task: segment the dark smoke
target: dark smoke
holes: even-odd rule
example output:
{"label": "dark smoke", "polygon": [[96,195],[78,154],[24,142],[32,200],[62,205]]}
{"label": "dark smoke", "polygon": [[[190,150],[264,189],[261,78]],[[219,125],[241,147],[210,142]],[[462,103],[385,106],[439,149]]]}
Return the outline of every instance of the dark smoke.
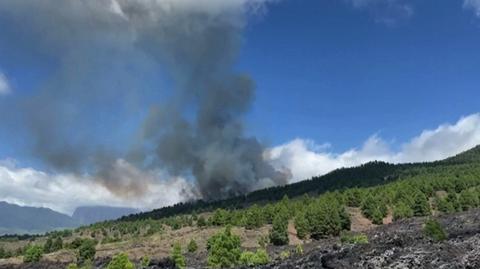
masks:
{"label": "dark smoke", "polygon": [[[242,34],[248,15],[262,9],[265,0],[204,0],[102,0],[27,1],[8,0],[0,2],[0,14],[24,31],[20,38],[35,43],[35,47],[15,48],[17,54],[23,49],[31,49],[35,57],[51,59],[59,68],[53,70],[45,84],[36,94],[18,102],[29,132],[32,136],[32,153],[57,171],[94,174],[96,179],[116,194],[131,196],[141,195],[148,187],[137,170],[167,169],[172,176],[195,176],[195,184],[203,198],[209,199],[244,193],[261,187],[286,183],[289,175],[275,170],[263,157],[264,147],[256,138],[244,136],[243,116],[249,109],[254,98],[255,86],[248,76],[235,71],[233,67],[242,41]],[[121,126],[123,122],[114,115],[142,113],[144,103],[151,104],[148,115],[129,149],[114,147],[107,141],[97,138],[92,133],[99,132],[108,135],[109,125]],[[152,86],[143,73],[158,74],[169,81],[172,89],[168,99],[158,97],[154,92],[163,91]],[[152,103],[151,96],[159,99]]]}

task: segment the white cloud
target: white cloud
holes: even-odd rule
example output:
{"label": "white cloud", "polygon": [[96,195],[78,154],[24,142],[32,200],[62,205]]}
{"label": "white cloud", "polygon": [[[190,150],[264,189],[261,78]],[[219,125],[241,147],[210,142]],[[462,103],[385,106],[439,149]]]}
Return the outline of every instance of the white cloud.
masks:
{"label": "white cloud", "polygon": [[478,15],[480,18],[480,0],[464,0],[464,8],[472,9],[475,13],[477,17]]}
{"label": "white cloud", "polygon": [[293,175],[293,182],[324,174],[338,168],[356,166],[374,160],[379,160],[396,163],[427,161],[431,161],[443,159],[469,149],[480,144],[480,114],[473,114],[463,118],[454,124],[444,124],[433,130],[426,130],[406,143],[402,145],[400,150],[394,151],[389,144],[376,135],[371,137],[359,148],[351,149],[342,153],[335,153],[323,148],[318,148],[317,144],[313,141],[304,139],[296,139],[288,143],[272,148],[267,155],[276,168],[280,168],[285,167],[290,169]]}
{"label": "white cloud", "polygon": [[8,81],[6,76],[2,73],[0,73],[0,95],[5,95],[10,93],[11,92],[11,88]]}
{"label": "white cloud", "polygon": [[414,8],[409,0],[345,0],[349,3],[355,8],[369,11],[374,18],[376,22],[385,24],[390,25],[395,25],[399,22],[410,18],[414,13]]}
{"label": "white cloud", "polygon": [[[178,177],[165,180],[158,179],[165,174],[158,172],[150,172],[142,173],[138,171],[130,171],[131,175],[138,176],[134,179],[121,178],[122,182],[127,182],[133,180],[142,180],[147,187],[142,196],[121,196],[111,192],[103,185],[86,177],[81,177],[68,174],[50,174],[30,168],[19,168],[13,159],[0,162],[0,201],[6,201],[14,204],[42,207],[46,207],[69,214],[78,206],[87,205],[128,206],[143,209],[149,209],[156,208],[177,203],[191,196],[191,185],[183,178]],[[123,161],[118,161],[123,167],[123,171],[134,168]]]}

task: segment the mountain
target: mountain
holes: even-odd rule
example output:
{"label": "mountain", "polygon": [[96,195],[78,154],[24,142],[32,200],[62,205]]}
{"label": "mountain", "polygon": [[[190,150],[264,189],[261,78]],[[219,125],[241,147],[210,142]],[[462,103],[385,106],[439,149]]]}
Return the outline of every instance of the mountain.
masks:
{"label": "mountain", "polygon": [[74,212],[72,218],[78,222],[85,225],[103,221],[108,220],[112,220],[117,219],[123,216],[127,216],[131,214],[138,213],[139,210],[132,208],[115,207],[101,206],[86,206],[82,207],[78,207]]}
{"label": "mountain", "polygon": [[69,216],[52,210],[47,208],[29,207],[25,207],[0,201],[0,235],[7,234],[26,234],[41,233],[66,228],[71,228],[79,226],[79,222],[78,222]]}

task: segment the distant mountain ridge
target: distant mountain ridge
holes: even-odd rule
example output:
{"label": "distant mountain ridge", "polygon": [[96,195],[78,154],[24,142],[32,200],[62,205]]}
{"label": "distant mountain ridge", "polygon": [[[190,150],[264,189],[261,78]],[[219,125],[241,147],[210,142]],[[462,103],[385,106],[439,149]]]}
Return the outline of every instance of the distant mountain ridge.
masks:
{"label": "distant mountain ridge", "polygon": [[79,226],[79,223],[68,215],[57,212],[47,208],[21,206],[4,202],[0,202],[0,235],[7,234],[24,234],[41,233],[64,228],[73,228]]}
{"label": "distant mountain ridge", "polygon": [[90,224],[103,221],[116,219],[121,217],[131,215],[129,214],[139,213],[138,209],[122,207],[95,206],[82,206],[84,207],[79,207],[73,212],[72,218],[84,225]]}
{"label": "distant mountain ridge", "polygon": [[73,228],[98,222],[108,220],[112,220],[135,213],[139,213],[139,210],[131,208],[112,207],[104,206],[90,206],[77,208],[72,216],[61,213],[48,208],[22,206],[0,201],[0,236],[8,234],[39,234],[56,230]]}

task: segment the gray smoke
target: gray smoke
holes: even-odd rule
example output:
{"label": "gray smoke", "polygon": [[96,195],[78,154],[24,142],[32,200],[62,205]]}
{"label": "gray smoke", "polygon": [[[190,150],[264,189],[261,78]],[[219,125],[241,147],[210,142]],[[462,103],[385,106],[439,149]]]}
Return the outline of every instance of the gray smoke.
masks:
{"label": "gray smoke", "polygon": [[[203,198],[210,199],[243,193],[265,186],[285,184],[289,176],[288,172],[277,171],[263,159],[264,147],[256,138],[244,136],[243,117],[252,104],[255,88],[253,81],[233,68],[242,40],[242,33],[249,15],[263,12],[267,0],[99,0],[31,1],[5,0],[0,3],[0,16],[15,28],[16,32],[0,37],[0,43],[20,43],[24,45],[11,48],[13,54],[30,53],[28,59],[32,58],[49,61],[52,67],[41,88],[25,98],[19,98],[10,110],[19,111],[32,140],[32,153],[55,170],[94,175],[94,178],[119,195],[141,195],[148,186],[137,173],[127,173],[118,168],[132,165],[143,170],[166,169],[172,175],[191,175],[196,179],[195,185]],[[140,115],[146,115],[136,134],[126,140],[124,126],[140,120]],[[113,146],[109,138],[113,141],[131,141],[128,146],[123,145]],[[162,89],[157,86],[159,81],[167,81]],[[139,115],[121,119],[116,115]]]}

